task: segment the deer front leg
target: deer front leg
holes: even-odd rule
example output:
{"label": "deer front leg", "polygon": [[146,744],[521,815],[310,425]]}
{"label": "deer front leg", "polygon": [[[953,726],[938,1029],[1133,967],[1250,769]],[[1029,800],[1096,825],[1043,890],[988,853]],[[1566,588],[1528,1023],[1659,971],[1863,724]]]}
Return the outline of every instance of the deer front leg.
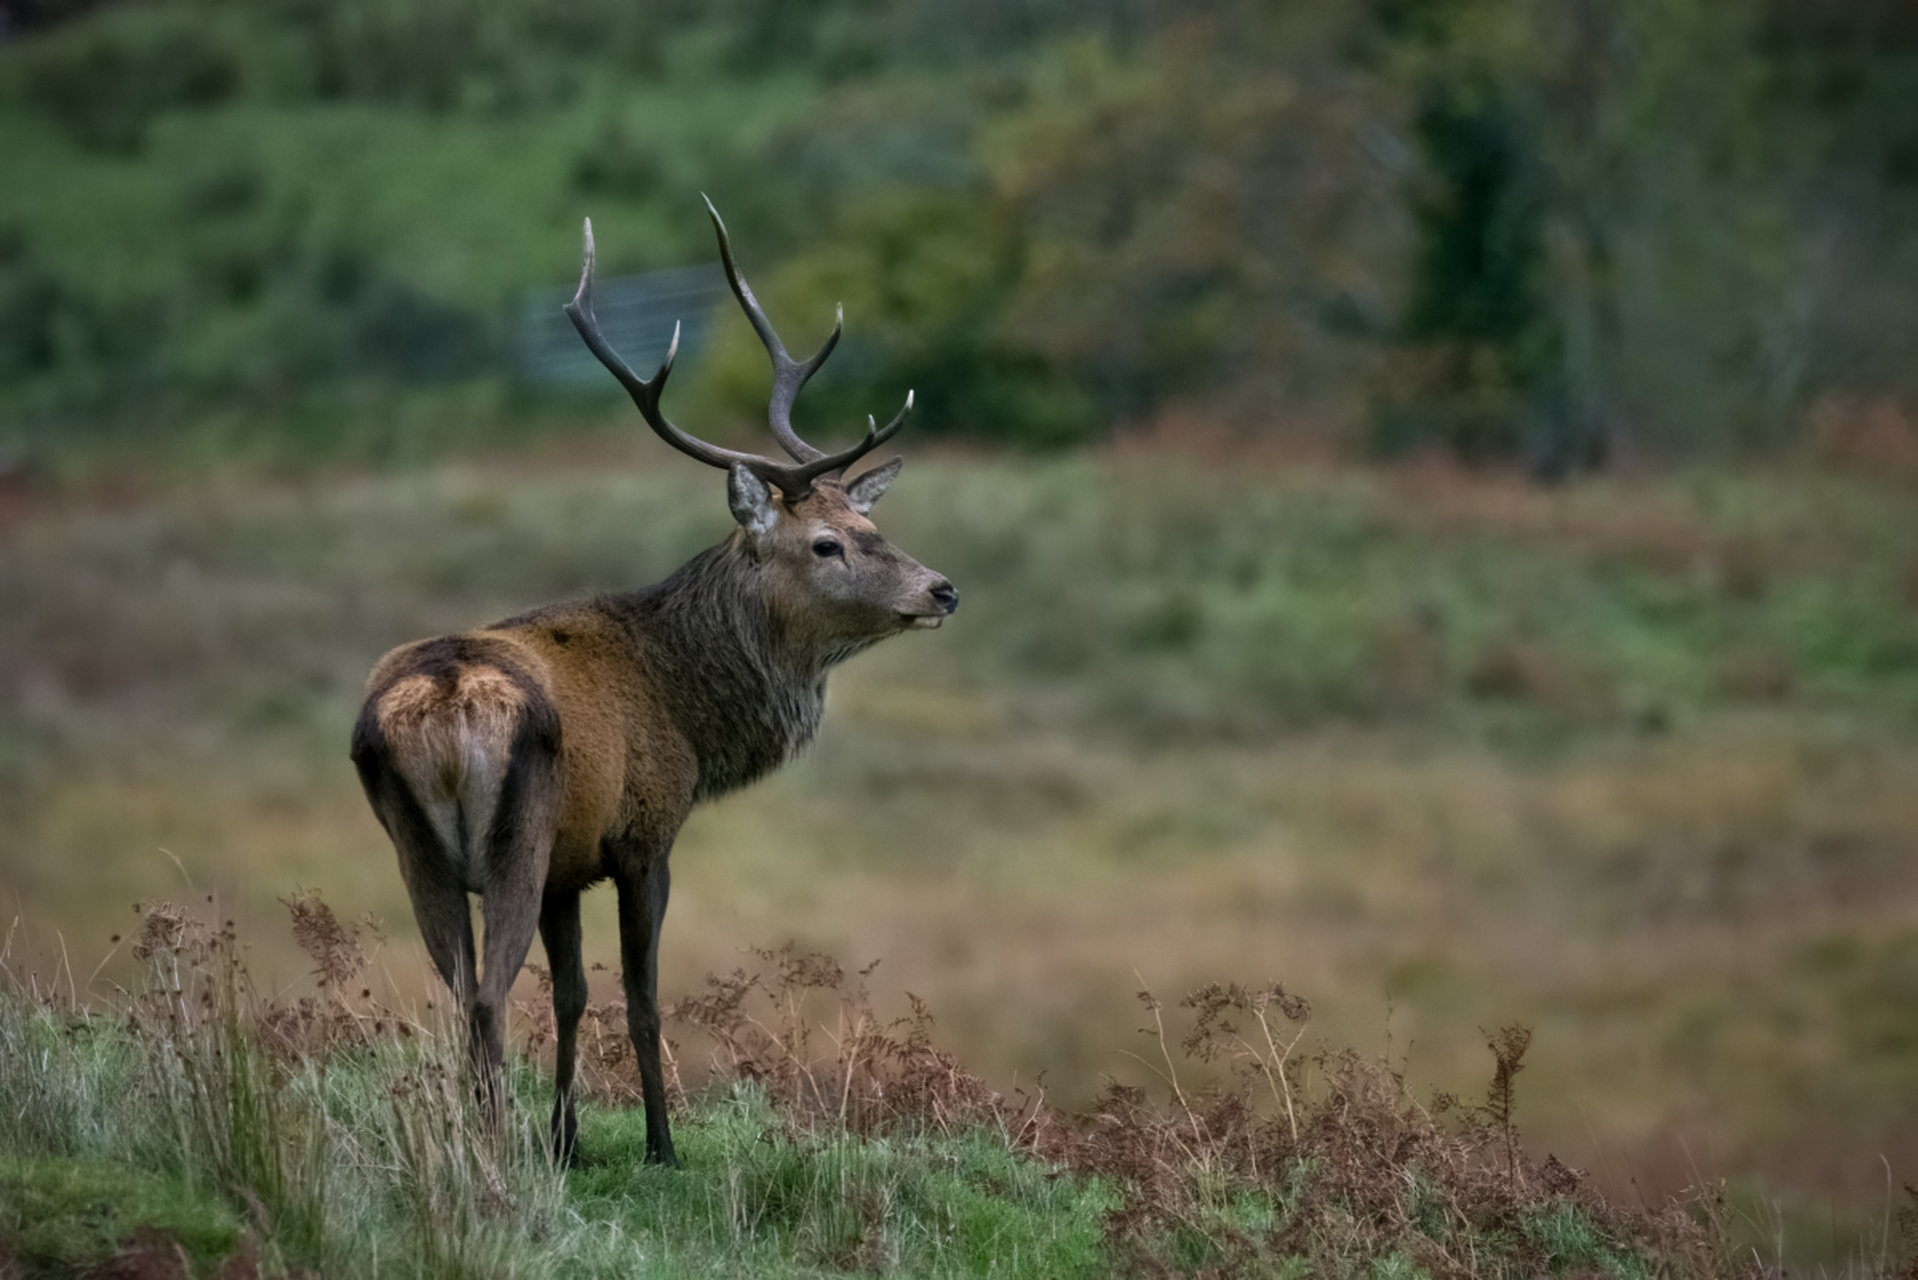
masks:
{"label": "deer front leg", "polygon": [[552,1149],[556,1160],[567,1167],[574,1163],[577,1143],[577,1124],[574,1099],[577,1030],[589,996],[582,958],[579,892],[558,891],[545,894],[539,926],[551,973],[556,1030],[555,1099],[551,1125]]}
{"label": "deer front leg", "polygon": [[659,934],[668,901],[670,882],[667,853],[663,851],[629,861],[613,874],[618,892],[624,990],[628,1006],[628,1025],[640,1073],[647,1128],[646,1161],[671,1166],[676,1163],[667,1117],[660,1042],[661,1023],[657,1001],[657,963]]}

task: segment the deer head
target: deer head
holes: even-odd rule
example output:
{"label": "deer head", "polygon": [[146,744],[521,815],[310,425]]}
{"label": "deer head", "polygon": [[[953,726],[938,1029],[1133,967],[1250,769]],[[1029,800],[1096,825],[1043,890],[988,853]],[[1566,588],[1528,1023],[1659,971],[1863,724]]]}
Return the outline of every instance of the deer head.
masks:
{"label": "deer head", "polygon": [[913,406],[910,390],[900,411],[882,429],[871,416],[863,440],[831,455],[800,439],[789,420],[796,395],[836,347],[844,322],[841,308],[831,335],[811,358],[801,363],[789,355],[735,263],[723,222],[708,198],[707,205],[730,286],[772,360],[773,384],[768,413],[771,428],[792,463],[712,445],[680,430],[662,412],[659,399],[678,353],[678,324],[664,362],[650,381],[639,378],[603,337],[591,308],[595,250],[590,218],[585,221],[583,271],[575,298],[564,308],[591,351],[625,388],[648,424],[662,440],[699,461],[727,471],[729,502],[746,555],[766,569],[766,594],[773,613],[788,629],[816,640],[819,651],[840,654],[903,629],[936,627],[957,607],[958,593],[951,583],[886,542],[867,516],[900,472],[904,460],[897,457],[846,482],[846,468],[897,433]]}

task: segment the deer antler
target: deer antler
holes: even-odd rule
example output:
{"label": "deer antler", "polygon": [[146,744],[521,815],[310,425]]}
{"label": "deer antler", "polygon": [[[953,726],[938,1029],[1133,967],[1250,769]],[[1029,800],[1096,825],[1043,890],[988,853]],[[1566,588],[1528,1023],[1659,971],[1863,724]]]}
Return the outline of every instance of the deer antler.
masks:
{"label": "deer antler", "polygon": [[802,440],[791,425],[790,413],[799,391],[835,349],[843,330],[843,305],[837,309],[834,328],[817,353],[804,363],[793,361],[735,263],[725,226],[710,198],[702,194],[717,236],[721,258],[730,286],[772,360],[774,384],[769,406],[769,423],[775,435],[796,463],[810,463],[825,455],[822,451]]}
{"label": "deer antler", "polygon": [[840,323],[818,353],[803,363],[791,359],[734,263],[723,223],[708,198],[706,202],[718,236],[723,263],[733,290],[773,360],[774,386],[768,412],[773,431],[797,465],[784,464],[763,456],[726,449],[695,438],[673,425],[660,409],[660,396],[676,357],[680,331],[677,323],[665,361],[651,380],[641,379],[612,348],[600,330],[593,311],[591,294],[595,263],[595,248],[590,218],[585,220],[582,274],[576,295],[564,309],[590,350],[627,391],[650,427],[667,443],[697,460],[722,469],[738,464],[781,491],[789,502],[805,497],[819,477],[838,474],[899,431],[914,402],[910,390],[901,411],[882,429],[870,415],[868,429],[860,443],[839,453],[827,454],[801,440],[790,426],[790,411],[798,392],[833,350],[841,333]]}

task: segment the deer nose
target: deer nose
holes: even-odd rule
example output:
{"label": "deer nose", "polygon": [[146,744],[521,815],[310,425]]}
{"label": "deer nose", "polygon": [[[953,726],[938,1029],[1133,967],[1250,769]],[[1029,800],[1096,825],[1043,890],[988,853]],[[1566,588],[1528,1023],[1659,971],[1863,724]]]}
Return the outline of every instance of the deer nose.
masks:
{"label": "deer nose", "polygon": [[948,615],[956,611],[959,597],[957,590],[949,581],[942,578],[930,588],[930,596]]}

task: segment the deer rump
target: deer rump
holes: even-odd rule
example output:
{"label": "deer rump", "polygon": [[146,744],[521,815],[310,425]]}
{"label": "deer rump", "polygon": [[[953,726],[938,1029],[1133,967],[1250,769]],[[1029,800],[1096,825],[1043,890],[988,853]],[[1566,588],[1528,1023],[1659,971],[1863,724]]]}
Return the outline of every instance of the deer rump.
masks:
{"label": "deer rump", "polygon": [[484,895],[503,879],[545,881],[561,798],[559,713],[548,694],[509,643],[489,638],[454,635],[402,649],[378,673],[354,733],[353,756],[377,816],[403,852],[400,864],[410,887],[415,876],[455,884],[466,892]]}

